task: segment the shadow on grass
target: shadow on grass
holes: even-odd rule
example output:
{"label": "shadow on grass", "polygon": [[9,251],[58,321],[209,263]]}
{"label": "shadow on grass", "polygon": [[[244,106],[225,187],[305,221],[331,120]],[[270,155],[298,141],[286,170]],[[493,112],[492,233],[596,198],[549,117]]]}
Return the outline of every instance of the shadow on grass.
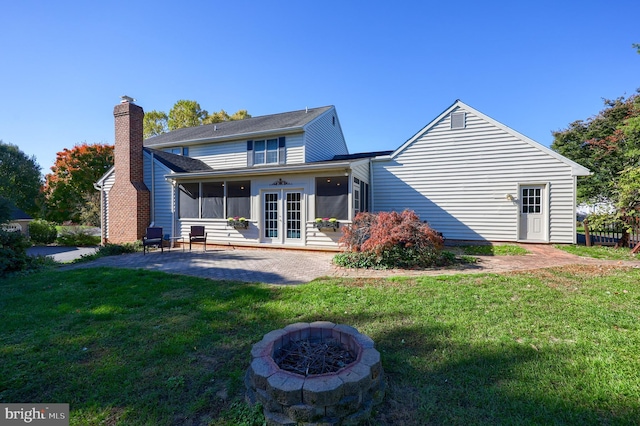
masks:
{"label": "shadow on grass", "polygon": [[378,425],[468,425],[516,424],[520,425],[565,424],[595,425],[606,424],[634,424],[640,411],[640,405],[630,407],[618,406],[610,410],[579,406],[563,397],[563,378],[558,374],[556,383],[548,383],[531,393],[531,383],[539,381],[537,373],[541,368],[553,368],[551,360],[559,358],[564,362],[570,362],[570,354],[565,355],[560,351],[540,350],[521,345],[495,343],[491,348],[445,342],[452,331],[445,327],[423,326],[402,326],[373,337],[382,356],[383,367],[388,381],[387,395],[382,405],[377,407],[375,419],[370,423]]}

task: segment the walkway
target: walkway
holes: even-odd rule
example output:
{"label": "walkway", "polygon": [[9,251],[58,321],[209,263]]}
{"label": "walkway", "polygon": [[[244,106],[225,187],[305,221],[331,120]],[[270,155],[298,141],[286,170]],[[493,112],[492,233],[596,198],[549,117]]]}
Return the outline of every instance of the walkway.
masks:
{"label": "walkway", "polygon": [[191,252],[175,249],[162,253],[154,251],[145,255],[141,253],[105,257],[89,262],[63,267],[69,269],[106,266],[111,267],[138,268],[216,279],[266,283],[286,285],[304,283],[323,277],[378,278],[396,276],[438,275],[468,273],[498,273],[521,270],[526,270],[574,264],[614,265],[640,267],[640,261],[606,261],[576,256],[547,245],[524,245],[531,253],[523,256],[477,256],[480,261],[475,264],[457,266],[453,268],[413,271],[401,270],[358,270],[336,267],[330,262],[335,253],[288,250],[228,248],[210,248],[205,252],[195,250]]}

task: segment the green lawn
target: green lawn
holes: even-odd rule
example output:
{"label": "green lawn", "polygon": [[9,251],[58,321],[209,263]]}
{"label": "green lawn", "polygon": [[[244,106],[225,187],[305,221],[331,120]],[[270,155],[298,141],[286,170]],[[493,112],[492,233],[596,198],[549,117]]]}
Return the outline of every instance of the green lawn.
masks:
{"label": "green lawn", "polygon": [[580,245],[556,245],[555,247],[572,254],[585,257],[589,257],[608,260],[640,260],[639,256],[632,253],[630,248],[616,248],[605,246],[594,246],[588,247]]}
{"label": "green lawn", "polygon": [[265,333],[293,322],[323,320],[352,325],[375,340],[388,380],[387,397],[376,410],[372,425],[562,425],[637,424],[640,412],[640,269],[589,267],[566,267],[525,273],[445,276],[380,280],[320,279],[306,285],[281,287],[210,280],[151,272],[102,268],[38,273],[1,280],[0,403],[23,402],[71,403],[71,425],[263,424],[260,415],[243,404],[243,376],[250,360],[249,349]]}
{"label": "green lawn", "polygon": [[460,248],[464,254],[469,255],[503,256],[508,255],[525,255],[530,252],[521,246],[510,244],[500,244],[494,245],[488,244],[486,245],[475,245],[461,246]]}

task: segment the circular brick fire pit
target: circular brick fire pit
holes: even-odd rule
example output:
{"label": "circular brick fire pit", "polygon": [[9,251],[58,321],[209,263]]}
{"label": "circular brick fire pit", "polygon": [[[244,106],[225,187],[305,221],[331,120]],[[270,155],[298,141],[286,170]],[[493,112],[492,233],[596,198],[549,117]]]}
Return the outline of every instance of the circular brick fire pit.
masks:
{"label": "circular brick fire pit", "polygon": [[[251,349],[252,361],[245,378],[247,401],[251,404],[262,403],[267,424],[272,425],[320,424],[327,425],[356,425],[369,418],[373,406],[381,402],[384,396],[385,386],[379,352],[375,349],[373,340],[350,326],[323,321],[309,323],[298,323],[289,325],[282,329],[269,332]],[[337,342],[354,357],[355,361],[333,372],[305,376],[281,369],[273,359],[277,351],[291,343],[306,340],[312,343],[328,342],[334,346]]]}

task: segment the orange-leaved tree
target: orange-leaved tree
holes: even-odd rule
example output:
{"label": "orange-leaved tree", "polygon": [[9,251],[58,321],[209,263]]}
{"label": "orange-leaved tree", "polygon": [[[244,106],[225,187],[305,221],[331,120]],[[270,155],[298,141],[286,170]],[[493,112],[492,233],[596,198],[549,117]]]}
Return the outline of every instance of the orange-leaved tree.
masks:
{"label": "orange-leaved tree", "polygon": [[85,142],[74,146],[72,149],[65,149],[57,153],[56,163],[51,168],[51,173],[46,175],[43,190],[45,198],[44,215],[49,221],[60,222],[69,221],[91,225],[99,225],[99,194],[93,186],[108,169],[113,166],[113,145],[103,144],[89,144]]}

